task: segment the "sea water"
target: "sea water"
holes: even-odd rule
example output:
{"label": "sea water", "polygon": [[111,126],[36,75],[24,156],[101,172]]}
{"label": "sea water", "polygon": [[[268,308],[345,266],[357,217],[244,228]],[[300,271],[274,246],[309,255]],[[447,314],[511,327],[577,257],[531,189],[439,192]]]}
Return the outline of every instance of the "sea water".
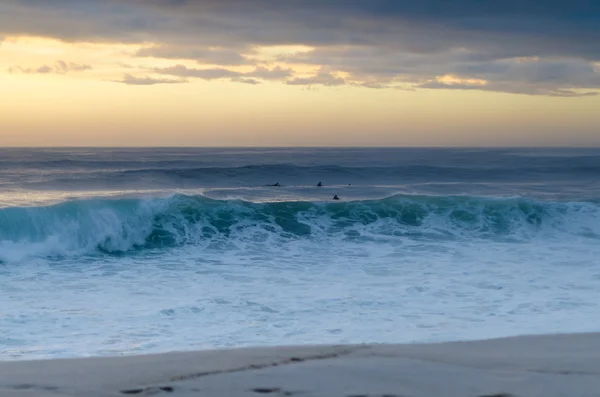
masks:
{"label": "sea water", "polygon": [[424,342],[487,338],[520,334],[591,331],[600,331],[600,149],[169,149],[0,149],[0,360],[133,354],[240,346],[378,342]]}

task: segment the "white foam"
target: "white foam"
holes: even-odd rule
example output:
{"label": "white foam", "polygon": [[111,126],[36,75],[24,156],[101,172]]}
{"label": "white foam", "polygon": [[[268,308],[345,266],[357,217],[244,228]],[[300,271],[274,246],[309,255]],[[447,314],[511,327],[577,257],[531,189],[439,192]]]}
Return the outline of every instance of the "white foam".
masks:
{"label": "white foam", "polygon": [[[595,204],[575,203],[546,207],[547,215],[538,229],[523,221],[524,211],[503,218],[512,225],[507,238],[495,239],[481,233],[487,221],[480,207],[465,207],[481,220],[470,225],[479,232],[457,226],[445,210],[430,211],[419,226],[401,225],[395,217],[376,217],[376,212],[357,206],[331,217],[330,204],[320,204],[298,213],[297,221],[311,227],[310,235],[292,235],[267,212],[258,218],[243,217],[224,235],[199,215],[197,224],[182,222],[183,213],[170,212],[162,226],[175,229],[185,245],[167,250],[143,250],[122,255],[73,255],[99,244],[116,254],[144,241],[155,222],[154,216],[175,203],[170,199],[148,199],[132,207],[95,207],[85,216],[58,223],[51,216],[43,221],[50,231],[42,241],[0,241],[0,315],[0,355],[6,359],[142,353],[215,347],[291,344],[386,342],[393,343],[485,338],[530,333],[599,331],[600,273],[597,266],[600,255],[598,210]],[[257,211],[255,206],[234,201],[222,215]],[[212,227],[214,237],[203,238],[203,228]]]}
{"label": "white foam", "polygon": [[483,338],[529,333],[574,332],[599,330],[600,321],[595,314],[600,308],[600,272],[596,267],[600,249],[588,240],[519,243],[461,242],[431,242],[397,238],[374,244],[351,240],[325,241],[319,245],[300,239],[281,242],[268,237],[261,240],[254,235],[261,230],[249,227],[240,230],[236,245],[227,248],[190,246],[165,253],[122,258],[51,262],[30,262],[2,267],[0,305],[3,314],[0,318],[0,354],[7,359],[99,355],[123,352],[127,354],[216,347],[289,344],[434,341]]}

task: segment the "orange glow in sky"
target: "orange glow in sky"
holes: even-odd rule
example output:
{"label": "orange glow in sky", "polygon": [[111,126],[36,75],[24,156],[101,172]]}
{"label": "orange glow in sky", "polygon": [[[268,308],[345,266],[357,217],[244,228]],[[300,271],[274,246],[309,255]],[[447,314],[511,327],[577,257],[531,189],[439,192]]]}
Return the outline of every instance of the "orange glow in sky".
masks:
{"label": "orange glow in sky", "polygon": [[[374,32],[369,21],[347,20],[355,38],[335,32],[343,26],[304,28],[274,20],[272,27],[262,33],[260,23],[249,27],[259,32],[246,42],[244,34],[230,38],[251,23],[223,12],[217,20],[229,29],[208,39],[202,24],[193,24],[184,18],[216,10],[190,5],[188,10],[146,7],[134,2],[127,4],[143,11],[140,17],[159,15],[173,23],[169,29],[159,26],[133,34],[124,29],[121,37],[93,24],[83,30],[76,19],[46,10],[33,13],[24,5],[11,0],[0,11],[0,71],[0,145],[5,146],[483,146],[579,146],[600,145],[600,62],[571,58],[533,55],[486,57],[486,48],[470,42],[431,52],[421,41],[439,39],[432,36],[436,31],[411,32],[408,25],[389,25],[399,40],[381,35],[381,43],[366,38]],[[105,3],[86,3],[111,11],[110,4],[126,4],[114,1]],[[88,23],[102,24],[104,20],[90,13]],[[297,42],[277,36],[294,34]]]}

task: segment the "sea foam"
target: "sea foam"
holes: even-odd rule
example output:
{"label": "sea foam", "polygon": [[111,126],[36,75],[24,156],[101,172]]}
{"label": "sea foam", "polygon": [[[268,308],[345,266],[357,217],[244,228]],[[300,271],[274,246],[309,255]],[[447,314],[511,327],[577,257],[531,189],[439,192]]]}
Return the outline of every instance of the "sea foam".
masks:
{"label": "sea foam", "polygon": [[214,200],[201,196],[174,195],[161,198],[91,199],[70,201],[50,206],[0,209],[0,260],[7,262],[33,257],[116,254],[146,250],[163,249],[187,245],[232,244],[250,240],[260,241],[271,239],[281,244],[298,239],[311,239],[318,241],[350,240],[377,243],[378,239],[460,240],[487,239],[498,241],[525,241],[537,238],[566,238],[571,237],[597,239],[600,235],[600,205],[593,202],[547,202],[521,198],[503,198],[452,196],[425,196],[397,195],[377,200],[330,203],[326,202],[282,202],[256,203],[239,200]]}

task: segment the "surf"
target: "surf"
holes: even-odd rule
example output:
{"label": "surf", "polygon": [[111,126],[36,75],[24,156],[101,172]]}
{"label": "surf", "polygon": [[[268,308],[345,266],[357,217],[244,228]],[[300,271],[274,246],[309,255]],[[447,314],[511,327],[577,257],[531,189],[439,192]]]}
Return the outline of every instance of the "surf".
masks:
{"label": "surf", "polygon": [[314,240],[315,244],[332,241],[376,242],[380,239],[461,240],[488,239],[511,242],[522,242],[537,238],[600,238],[600,205],[596,202],[548,202],[516,197],[512,198],[453,196],[396,195],[380,199],[342,202],[317,202],[303,201],[258,203],[240,200],[217,200],[204,197],[178,194],[161,198],[100,198],[68,201],[49,206],[0,208],[0,260],[8,262],[15,257],[9,253],[18,252],[20,256],[48,257],[82,255],[110,255],[147,250],[165,249],[187,245],[205,246],[244,241],[259,242],[269,238],[280,244],[299,239]]}

